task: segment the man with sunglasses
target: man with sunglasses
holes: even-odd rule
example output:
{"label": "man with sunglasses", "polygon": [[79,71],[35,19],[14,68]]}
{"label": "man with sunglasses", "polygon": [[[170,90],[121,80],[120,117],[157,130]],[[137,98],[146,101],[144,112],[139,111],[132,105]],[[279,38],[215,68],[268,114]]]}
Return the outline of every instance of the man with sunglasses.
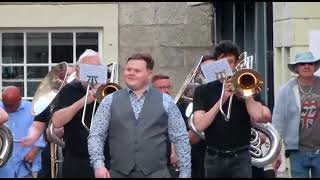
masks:
{"label": "man with sunglasses", "polygon": [[[291,167],[291,176],[295,178],[311,177],[313,178],[320,177],[320,125],[319,121],[320,89],[320,78],[314,75],[320,65],[320,59],[315,58],[313,54],[309,51],[305,52],[299,53],[295,56],[294,62],[289,63],[288,66],[289,70],[297,74],[297,77],[291,79],[280,88],[273,112],[272,123],[283,139],[286,150],[285,151],[286,157],[289,158]],[[279,168],[281,161],[280,155],[278,159],[274,164],[275,168]]]}

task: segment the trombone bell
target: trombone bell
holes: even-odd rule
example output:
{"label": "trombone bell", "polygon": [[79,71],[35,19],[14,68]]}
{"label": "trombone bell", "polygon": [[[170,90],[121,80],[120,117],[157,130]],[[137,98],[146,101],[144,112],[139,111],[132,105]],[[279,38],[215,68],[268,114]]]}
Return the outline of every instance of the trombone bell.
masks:
{"label": "trombone bell", "polygon": [[244,98],[253,97],[257,95],[261,92],[263,86],[263,82],[261,77],[259,73],[252,69],[245,68],[236,72],[233,76],[231,81],[234,90],[239,97]]}
{"label": "trombone bell", "polygon": [[97,102],[100,103],[103,99],[103,98],[109,94],[110,94],[121,89],[121,86],[115,83],[106,83],[108,84],[104,84],[100,86],[97,90],[95,95],[97,99]]}

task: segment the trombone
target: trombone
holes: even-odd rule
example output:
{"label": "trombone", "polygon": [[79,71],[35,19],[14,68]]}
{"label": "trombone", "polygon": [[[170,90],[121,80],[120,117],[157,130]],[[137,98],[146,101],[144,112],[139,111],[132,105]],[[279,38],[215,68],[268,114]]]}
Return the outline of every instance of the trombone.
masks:
{"label": "trombone", "polygon": [[96,99],[95,99],[93,107],[91,120],[90,123],[90,127],[88,127],[85,123],[85,117],[87,102],[89,92],[89,88],[93,85],[94,85],[92,79],[91,81],[89,80],[87,88],[85,97],[85,101],[83,110],[82,119],[81,121],[83,126],[84,126],[87,131],[90,131],[90,128],[93,122],[95,112],[96,108],[97,102],[100,103],[103,99],[105,96],[121,89],[121,86],[113,82],[116,80],[116,76],[118,71],[118,68],[116,63],[113,62],[107,65],[107,67],[108,71],[112,73],[110,73],[110,77],[107,81],[107,83],[100,86],[95,93],[95,95]]}
{"label": "trombone", "polygon": [[230,97],[227,112],[227,114],[223,111],[222,106],[222,101],[224,93],[224,85],[226,84],[227,78],[228,77],[223,77],[223,83],[221,95],[220,100],[220,111],[224,117],[226,122],[230,120],[231,106],[233,98],[234,93],[236,93],[240,98],[244,98],[254,97],[260,93],[262,89],[263,83],[262,79],[259,73],[256,71],[252,69],[253,61],[253,57],[252,55],[248,57],[247,56],[247,52],[243,52],[239,57],[240,61],[238,65],[235,67],[235,71],[231,79],[232,91],[234,92]]}
{"label": "trombone", "polygon": [[[269,123],[252,123],[251,133],[250,146],[251,161],[253,166],[260,167],[264,167],[269,164],[277,157],[280,152],[281,148],[281,139],[278,133],[273,126]],[[253,56],[247,57],[247,53],[243,52],[239,57],[241,60],[236,69],[231,81],[234,90],[239,97],[245,98],[258,95],[257,94],[261,91],[263,83],[259,74],[250,68],[252,67]],[[200,132],[195,128],[193,114],[193,97],[185,98],[184,94],[189,84],[195,76],[195,74],[201,62],[201,59],[192,70],[189,74],[187,78],[175,99],[177,103],[178,99],[186,99],[190,102],[185,112],[186,117],[188,117],[188,124],[191,130],[199,136],[203,140],[205,140],[205,132]],[[260,147],[260,140],[259,136],[258,131],[262,132],[269,138],[270,142],[270,148],[267,153],[263,156]],[[227,121],[230,117],[232,96],[230,96],[228,108],[228,115],[225,114],[222,109],[222,104],[220,104],[220,110],[224,116]],[[224,90],[223,88],[221,100],[223,96]]]}

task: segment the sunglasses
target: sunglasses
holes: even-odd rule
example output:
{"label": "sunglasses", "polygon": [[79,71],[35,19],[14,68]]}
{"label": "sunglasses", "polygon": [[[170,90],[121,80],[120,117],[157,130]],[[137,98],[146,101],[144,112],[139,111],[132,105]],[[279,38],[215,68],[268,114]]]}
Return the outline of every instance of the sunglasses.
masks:
{"label": "sunglasses", "polygon": [[307,64],[308,65],[314,65],[316,63],[312,62],[308,62],[310,63],[299,63],[297,64],[303,66]]}

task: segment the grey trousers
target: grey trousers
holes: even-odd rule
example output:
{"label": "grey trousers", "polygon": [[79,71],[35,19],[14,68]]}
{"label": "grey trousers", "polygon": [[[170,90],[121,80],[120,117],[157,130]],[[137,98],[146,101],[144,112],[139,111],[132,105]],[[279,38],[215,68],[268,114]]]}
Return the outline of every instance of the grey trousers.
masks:
{"label": "grey trousers", "polygon": [[142,171],[140,170],[133,169],[133,171],[131,171],[129,175],[126,175],[116,170],[112,169],[112,166],[110,172],[111,178],[171,178],[171,176],[167,167],[164,168],[147,175],[144,175]]}

